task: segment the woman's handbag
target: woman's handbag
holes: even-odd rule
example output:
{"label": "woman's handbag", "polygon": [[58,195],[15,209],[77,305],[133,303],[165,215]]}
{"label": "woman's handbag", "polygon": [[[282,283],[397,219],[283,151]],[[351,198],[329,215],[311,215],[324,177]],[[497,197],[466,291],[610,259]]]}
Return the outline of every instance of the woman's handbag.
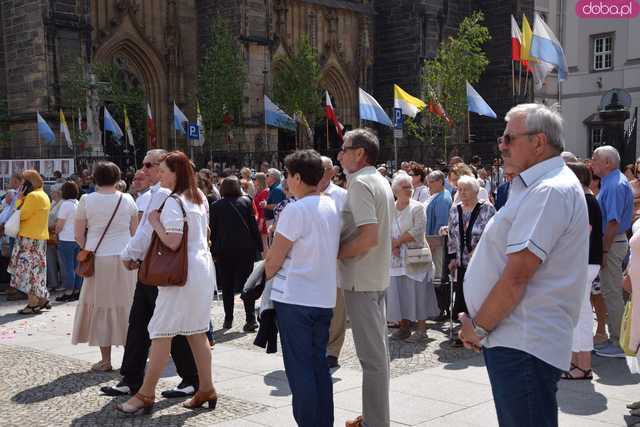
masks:
{"label": "woman's handbag", "polygon": [[78,253],[76,257],[78,264],[75,272],[80,276],[86,278],[94,276],[95,266],[95,254],[100,246],[117,212],[122,200],[122,193],[119,198],[114,211],[96,246],[95,251],[90,251],[82,248]]}
{"label": "woman's handbag", "polygon": [[405,263],[409,265],[410,264],[417,264],[432,263],[432,255],[430,249],[427,244],[427,246],[420,248],[407,248],[405,254]]}
{"label": "woman's handbag", "polygon": [[20,210],[16,209],[6,222],[4,225],[4,234],[10,237],[17,238],[20,226]]}
{"label": "woman's handbag", "polygon": [[628,301],[625,306],[623,317],[621,324],[620,337],[620,346],[623,350],[626,356],[636,356],[638,349],[633,349],[630,344],[631,338],[632,307],[632,302]]}
{"label": "woman's handbag", "polygon": [[[184,224],[181,243],[175,251],[166,246],[161,240],[155,231],[153,232],[150,246],[140,267],[138,273],[138,278],[141,283],[148,286],[176,286],[180,287],[185,285],[187,280],[188,266],[187,250],[188,232],[188,225],[186,213],[181,200],[172,194],[171,197],[176,200],[180,206],[184,216]],[[160,212],[164,206],[164,202],[159,210]]]}

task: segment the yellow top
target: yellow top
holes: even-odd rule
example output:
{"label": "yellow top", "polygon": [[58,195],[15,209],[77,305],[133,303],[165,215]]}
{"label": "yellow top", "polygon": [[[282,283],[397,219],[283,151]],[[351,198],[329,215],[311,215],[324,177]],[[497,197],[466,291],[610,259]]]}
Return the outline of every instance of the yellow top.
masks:
{"label": "yellow top", "polygon": [[30,192],[23,200],[18,201],[17,205],[20,209],[20,228],[18,234],[21,237],[26,237],[35,240],[49,240],[48,225],[48,216],[50,208],[50,200],[46,193],[41,188]]}

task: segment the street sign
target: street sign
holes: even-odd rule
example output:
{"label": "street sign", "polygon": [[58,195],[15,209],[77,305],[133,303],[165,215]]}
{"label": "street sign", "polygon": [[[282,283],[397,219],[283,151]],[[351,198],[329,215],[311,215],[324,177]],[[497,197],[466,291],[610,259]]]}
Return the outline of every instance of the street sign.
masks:
{"label": "street sign", "polygon": [[396,138],[402,138],[403,136],[403,130],[401,129],[394,129],[393,133],[393,137]]}
{"label": "street sign", "polygon": [[188,126],[188,135],[189,139],[199,139],[200,136],[199,131],[199,127],[197,123],[189,123]]}
{"label": "street sign", "polygon": [[402,130],[403,128],[403,119],[402,110],[399,108],[394,108],[394,128],[397,129]]}

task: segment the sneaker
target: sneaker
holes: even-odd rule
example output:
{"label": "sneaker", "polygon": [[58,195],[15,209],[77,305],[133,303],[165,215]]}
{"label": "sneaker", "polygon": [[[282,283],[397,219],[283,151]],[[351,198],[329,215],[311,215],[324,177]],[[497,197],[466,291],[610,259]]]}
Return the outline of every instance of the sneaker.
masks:
{"label": "sneaker", "polygon": [[595,351],[596,355],[603,357],[616,358],[624,358],[625,356],[624,352],[617,344],[611,343],[605,347]]}

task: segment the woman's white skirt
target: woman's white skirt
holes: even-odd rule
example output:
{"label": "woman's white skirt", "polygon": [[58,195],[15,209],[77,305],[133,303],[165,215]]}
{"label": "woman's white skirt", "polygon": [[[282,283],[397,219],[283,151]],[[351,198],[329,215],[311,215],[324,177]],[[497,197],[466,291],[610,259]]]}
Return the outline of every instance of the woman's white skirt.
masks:
{"label": "woman's white skirt", "polygon": [[593,350],[593,328],[594,318],[592,306],[590,300],[592,284],[598,274],[600,267],[599,265],[590,265],[588,267],[588,273],[587,282],[585,286],[585,295],[584,295],[578,320],[575,329],[574,327],[572,350],[574,352],[585,352]]}

